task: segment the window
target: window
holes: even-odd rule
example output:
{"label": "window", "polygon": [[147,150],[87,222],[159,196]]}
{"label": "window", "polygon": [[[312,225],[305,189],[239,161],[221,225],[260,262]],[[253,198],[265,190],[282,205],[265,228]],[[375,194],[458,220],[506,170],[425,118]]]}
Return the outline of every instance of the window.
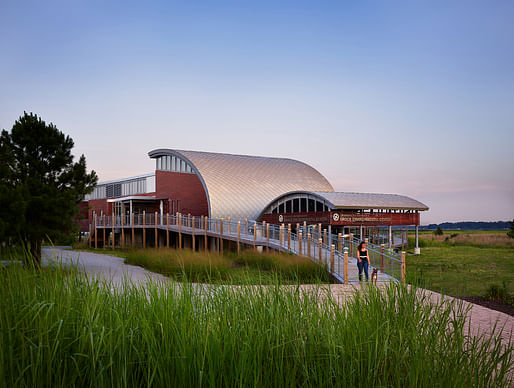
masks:
{"label": "window", "polygon": [[293,212],[295,213],[299,212],[299,202],[300,202],[298,198],[294,198],[296,199],[293,199]]}
{"label": "window", "polygon": [[301,198],[300,201],[300,212],[306,212],[308,211],[307,206],[307,199],[305,198]]}
{"label": "window", "polygon": [[280,203],[282,204],[279,204],[279,213],[284,213],[284,203]]}
{"label": "window", "polygon": [[284,212],[289,213],[291,213],[292,207],[292,203],[291,203],[292,201],[290,200],[288,201],[286,201],[286,211]]}
{"label": "window", "polygon": [[308,202],[308,212],[315,212],[315,200],[313,199],[309,199]]}

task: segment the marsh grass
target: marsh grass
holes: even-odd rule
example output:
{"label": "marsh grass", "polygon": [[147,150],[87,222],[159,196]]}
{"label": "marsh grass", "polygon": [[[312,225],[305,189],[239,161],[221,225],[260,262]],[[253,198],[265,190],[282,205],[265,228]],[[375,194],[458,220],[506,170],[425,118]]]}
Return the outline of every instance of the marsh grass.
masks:
{"label": "marsh grass", "polygon": [[[495,284],[500,284],[504,282],[510,286],[514,285],[514,251],[509,244],[514,243],[506,236],[505,232],[475,231],[445,231],[444,236],[436,236],[431,233],[422,234],[420,239],[421,255],[407,255],[407,281],[432,290],[455,296],[481,296],[485,294],[488,288]],[[414,238],[409,237],[409,247],[414,247]]]}
{"label": "marsh grass", "polygon": [[382,291],[375,288],[367,288],[342,305],[335,301],[325,286],[282,286],[278,283],[264,287],[252,285],[233,287],[218,285],[197,286],[191,283],[162,285],[151,284],[143,288],[126,283],[122,289],[75,274],[64,276],[58,271],[33,271],[12,267],[0,271],[0,385],[9,387],[28,386],[70,387],[75,386],[294,386],[401,386],[434,387],[463,386],[469,387],[510,386],[506,377],[512,364],[512,347],[502,347],[498,337],[471,337],[464,334],[465,320],[463,306],[455,302],[432,305],[415,289],[392,285]]}
{"label": "marsh grass", "polygon": [[277,281],[284,283],[327,283],[330,279],[326,268],[307,258],[283,253],[261,253],[250,251],[242,251],[239,255],[235,253],[227,253],[223,255],[207,252],[194,252],[190,250],[158,249],[145,249],[127,250],[121,254],[128,264],[137,265],[158,273],[168,276],[176,280],[186,280],[194,282],[220,282],[230,284],[244,284],[249,282],[257,284],[271,284]]}
{"label": "marsh grass", "polygon": [[[419,243],[420,247],[467,246],[490,248],[506,248],[510,249],[514,248],[514,239],[510,238],[506,235],[506,231],[446,231],[441,235],[436,235],[432,233],[420,233]],[[411,248],[415,246],[414,232],[409,232],[408,243]]]}

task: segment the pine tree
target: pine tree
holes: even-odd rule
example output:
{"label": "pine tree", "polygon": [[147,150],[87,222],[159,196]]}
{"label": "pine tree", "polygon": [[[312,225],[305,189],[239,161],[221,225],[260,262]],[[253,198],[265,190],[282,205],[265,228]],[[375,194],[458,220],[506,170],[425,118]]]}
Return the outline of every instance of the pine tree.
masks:
{"label": "pine tree", "polygon": [[36,115],[24,113],[14,124],[10,133],[3,129],[0,138],[0,220],[0,242],[6,244],[21,244],[29,253],[34,265],[39,268],[41,261],[41,243],[46,238],[54,239],[74,229],[74,218],[78,209],[78,204],[96,185],[97,177],[94,171],[88,174],[86,170],[86,161],[83,154],[76,163],[71,152],[74,145],[73,140],[61,132],[52,124],[48,125]]}

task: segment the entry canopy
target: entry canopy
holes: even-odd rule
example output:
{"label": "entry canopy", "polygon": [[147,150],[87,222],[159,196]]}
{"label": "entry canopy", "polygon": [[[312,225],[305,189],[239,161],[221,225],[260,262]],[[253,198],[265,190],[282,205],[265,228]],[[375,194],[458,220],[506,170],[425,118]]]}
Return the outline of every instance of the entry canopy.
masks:
{"label": "entry canopy", "polygon": [[298,199],[304,199],[313,200],[316,204],[314,209],[299,209],[299,212],[311,211],[342,210],[346,209],[351,210],[367,210],[371,209],[382,210],[396,210],[419,211],[424,211],[430,209],[426,205],[416,200],[406,196],[394,194],[360,193],[348,192],[330,192],[308,191],[292,191],[279,196],[269,203],[264,209],[260,216],[274,212],[276,212],[278,207],[288,201]]}
{"label": "entry canopy", "polygon": [[331,203],[333,209],[379,209],[402,210],[410,210],[425,211],[429,209],[426,205],[412,198],[406,196],[394,194],[363,193],[347,192],[313,192],[312,194],[318,195]]}

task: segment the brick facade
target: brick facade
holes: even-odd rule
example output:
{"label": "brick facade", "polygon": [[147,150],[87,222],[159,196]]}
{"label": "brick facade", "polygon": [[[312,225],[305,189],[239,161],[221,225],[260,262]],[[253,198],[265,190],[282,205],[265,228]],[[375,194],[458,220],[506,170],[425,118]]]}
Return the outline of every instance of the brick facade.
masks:
{"label": "brick facade", "polygon": [[208,215],[208,206],[206,193],[198,176],[194,174],[164,171],[156,170],[156,192],[155,194],[157,198],[169,198],[168,203],[165,202],[164,211],[172,213],[178,211],[184,214],[190,214],[195,216]]}

